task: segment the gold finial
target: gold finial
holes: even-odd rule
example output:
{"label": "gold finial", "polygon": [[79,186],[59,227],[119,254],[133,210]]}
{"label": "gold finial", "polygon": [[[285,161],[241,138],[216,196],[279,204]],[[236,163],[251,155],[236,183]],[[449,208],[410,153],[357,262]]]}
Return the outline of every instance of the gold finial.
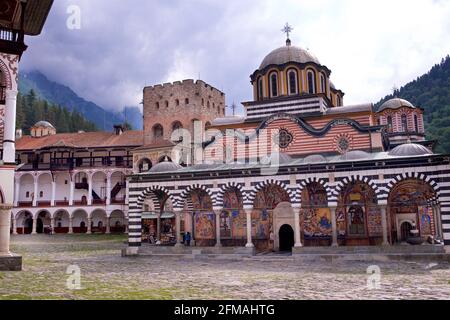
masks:
{"label": "gold finial", "polygon": [[291,41],[289,37],[290,34],[293,30],[292,26],[289,25],[289,23],[286,23],[286,24],[281,31],[287,35],[286,45],[289,46],[291,45]]}

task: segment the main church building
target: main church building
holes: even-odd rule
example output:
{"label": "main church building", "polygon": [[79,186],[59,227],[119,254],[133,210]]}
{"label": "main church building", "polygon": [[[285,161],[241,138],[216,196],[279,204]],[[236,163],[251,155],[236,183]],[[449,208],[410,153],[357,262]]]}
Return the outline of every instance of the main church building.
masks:
{"label": "main church building", "polygon": [[[330,80],[331,71],[308,51],[292,45],[288,38],[286,45],[269,53],[251,76],[254,100],[243,103],[246,116],[225,116],[221,109],[224,102],[223,94],[203,83],[191,84],[198,100],[196,113],[184,127],[174,116],[172,128],[162,128],[155,110],[174,104],[164,100],[185,83],[168,84],[144,89],[144,113],[147,117],[144,135],[153,138],[152,144],[164,141],[183,127],[194,132],[196,121],[208,131],[199,135],[201,140],[185,142],[183,137],[178,140],[178,157],[173,152],[156,165],[151,162],[152,145],[145,146],[134,154],[135,173],[128,177],[129,217],[129,254],[135,254],[153,237],[164,243],[180,246],[183,234],[190,232],[196,246],[203,247],[233,248],[251,252],[261,252],[327,246],[394,246],[407,241],[413,230],[424,239],[432,238],[444,240],[450,246],[450,156],[432,153],[435,141],[426,141],[422,108],[398,98],[388,101],[376,110],[373,104],[345,106],[344,92],[336,88]],[[190,145],[193,156],[186,155]],[[173,108],[181,108],[177,99]],[[153,99],[145,99],[151,92]],[[211,91],[205,96],[205,88]]]}

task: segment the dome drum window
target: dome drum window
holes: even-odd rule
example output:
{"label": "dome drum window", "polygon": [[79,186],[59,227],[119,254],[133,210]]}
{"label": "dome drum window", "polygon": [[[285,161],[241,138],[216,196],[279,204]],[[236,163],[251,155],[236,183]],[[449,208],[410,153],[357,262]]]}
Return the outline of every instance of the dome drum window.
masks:
{"label": "dome drum window", "polygon": [[293,70],[289,70],[288,73],[288,87],[289,85],[288,91],[290,95],[294,95],[298,94],[298,80],[297,71]]}
{"label": "dome drum window", "polygon": [[316,93],[315,76],[315,72],[311,70],[308,70],[307,74],[308,86],[308,93],[310,94],[314,94]]}
{"label": "dome drum window", "polygon": [[277,97],[278,95],[278,77],[276,73],[271,73],[270,78],[271,97]]}

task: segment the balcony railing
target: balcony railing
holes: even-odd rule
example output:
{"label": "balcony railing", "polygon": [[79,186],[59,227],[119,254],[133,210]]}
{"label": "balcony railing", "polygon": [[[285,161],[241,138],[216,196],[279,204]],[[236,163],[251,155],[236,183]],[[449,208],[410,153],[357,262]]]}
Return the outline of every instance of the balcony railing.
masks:
{"label": "balcony railing", "polygon": [[73,170],[76,168],[90,168],[95,167],[100,168],[109,167],[132,168],[133,164],[131,155],[130,157],[104,157],[82,158],[55,158],[51,159],[50,163],[44,163],[36,161],[29,163],[23,165],[20,170],[23,171],[50,170],[53,171],[64,171]]}
{"label": "balcony railing", "polygon": [[6,102],[6,86],[0,85],[0,105],[4,105]]}
{"label": "balcony railing", "polygon": [[23,51],[27,48],[24,42],[24,33],[21,31],[8,29],[6,28],[0,27],[0,51],[7,53],[12,53],[21,55]]}

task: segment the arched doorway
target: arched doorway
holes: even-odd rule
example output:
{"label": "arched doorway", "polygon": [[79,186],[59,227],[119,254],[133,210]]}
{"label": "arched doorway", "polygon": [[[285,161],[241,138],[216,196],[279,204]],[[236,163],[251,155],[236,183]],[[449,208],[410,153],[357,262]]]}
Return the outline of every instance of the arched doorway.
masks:
{"label": "arched doorway", "polygon": [[279,231],[279,235],[280,251],[283,252],[292,251],[292,249],[295,243],[294,235],[294,231],[292,227],[290,225],[286,224],[281,227]]}
{"label": "arched doorway", "polygon": [[45,211],[38,213],[38,215],[36,221],[36,233],[38,234],[49,233],[51,222],[51,216],[49,212]]}
{"label": "arched doorway", "polygon": [[256,248],[257,252],[259,252],[279,250],[279,239],[277,229],[285,224],[294,224],[294,217],[292,209],[290,196],[282,187],[276,184],[269,184],[265,186],[256,194],[254,202],[254,209],[252,213],[252,238]]}
{"label": "arched doorway", "polygon": [[414,227],[413,226],[409,221],[406,221],[401,224],[401,235],[400,240],[401,242],[405,242],[408,240],[411,230],[413,230]]}
{"label": "arched doorway", "polygon": [[407,179],[397,183],[392,189],[389,194],[388,203],[390,214],[389,225],[391,239],[392,243],[406,241],[407,236],[405,237],[404,233],[409,234],[410,229],[417,229],[421,237],[425,239],[429,236],[436,236],[436,230],[441,227],[436,225],[439,221],[436,217],[437,213],[429,203],[435,198],[436,194],[432,187],[427,182],[417,179]]}

